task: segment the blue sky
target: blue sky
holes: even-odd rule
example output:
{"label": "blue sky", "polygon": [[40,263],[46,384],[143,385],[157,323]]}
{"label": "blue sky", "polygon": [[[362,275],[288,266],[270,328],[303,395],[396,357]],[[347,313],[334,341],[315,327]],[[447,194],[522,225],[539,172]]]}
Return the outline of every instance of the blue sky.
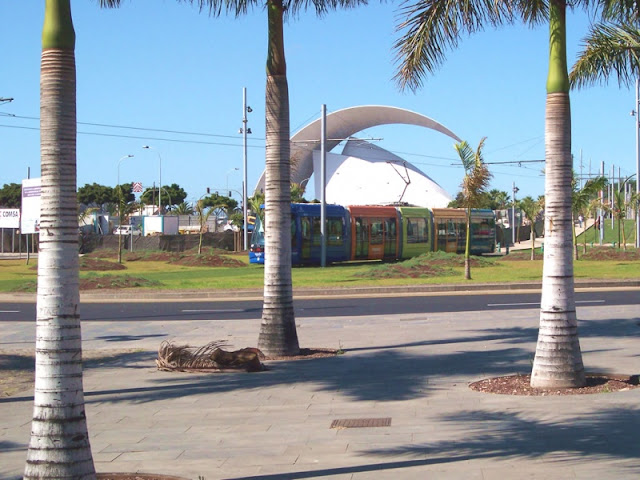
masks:
{"label": "blue sky", "polygon": [[[190,5],[171,0],[124,0],[121,9],[101,11],[96,1],[71,1],[77,38],[76,53],[78,84],[78,185],[95,182],[115,186],[119,160],[130,153],[135,156],[120,162],[120,182],[139,181],[146,187],[158,182],[160,153],[163,184],[177,183],[187,190],[190,202],[205,194],[207,189],[241,191],[242,171],[242,87],[246,87],[253,112],[249,114],[248,184],[251,191],[264,168],[264,96],[266,48],[266,13],[261,7],[238,19],[231,16],[210,17]],[[386,105],[410,109],[439,121],[474,146],[486,135],[485,159],[488,163],[544,159],[544,118],[548,28],[515,26],[486,31],[462,40],[457,50],[450,52],[444,65],[417,93],[400,91],[393,80],[395,65],[392,45],[396,39],[397,3],[374,4],[352,10],[333,12],[318,20],[311,11],[289,21],[285,28],[292,133],[318,117],[323,103],[329,112],[359,105]],[[30,167],[32,177],[39,176],[39,69],[44,1],[4,0],[0,3],[2,62],[0,97],[14,97],[14,102],[0,106],[0,138],[2,161],[0,184],[22,181]],[[635,173],[635,121],[628,113],[635,107],[635,93],[614,83],[572,92],[573,150],[576,170],[597,172],[603,160],[607,172],[613,163],[626,176]],[[455,196],[463,175],[450,138],[423,128],[408,126],[381,126],[361,132],[357,136],[382,139],[374,143],[411,161]],[[521,189],[517,196],[544,194],[543,163],[523,163],[519,165],[491,165],[492,187],[511,192],[512,181]],[[584,13],[569,15],[569,63],[573,61],[590,21]],[[156,152],[140,148],[150,144]]]}

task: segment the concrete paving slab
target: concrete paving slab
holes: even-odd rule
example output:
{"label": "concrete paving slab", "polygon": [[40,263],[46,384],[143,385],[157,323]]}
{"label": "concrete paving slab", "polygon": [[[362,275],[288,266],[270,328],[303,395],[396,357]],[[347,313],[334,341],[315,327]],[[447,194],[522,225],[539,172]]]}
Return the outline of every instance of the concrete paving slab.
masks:
{"label": "concrete paving slab", "polygon": [[[347,353],[337,358],[295,362],[273,362],[271,371],[255,374],[177,374],[157,371],[152,363],[161,337],[144,337],[144,331],[162,332],[184,343],[212,335],[221,323],[233,342],[246,347],[257,339],[258,326],[240,322],[216,322],[216,329],[196,328],[191,322],[168,322],[160,327],[153,322],[90,322],[83,331],[92,338],[88,348],[108,353],[125,347],[136,351],[86,369],[85,382],[88,421],[97,470],[104,471],[144,471],[215,480],[224,478],[283,479],[329,478],[335,479],[455,479],[568,478],[631,479],[640,478],[640,454],[636,440],[640,425],[640,390],[607,394],[564,397],[518,397],[481,394],[468,389],[468,383],[485,377],[529,371],[536,340],[538,316],[537,310],[505,310],[498,312],[470,312],[465,318],[444,314],[380,317],[315,318],[303,321],[304,342],[325,347],[338,336]],[[631,374],[637,373],[638,306],[611,308],[593,306],[579,308],[584,360],[588,368]],[[0,478],[19,478],[23,471],[32,411],[31,394],[0,398]],[[392,417],[390,427],[339,429],[329,428],[334,419]],[[12,325],[11,349],[27,348],[33,341],[32,325]]]}

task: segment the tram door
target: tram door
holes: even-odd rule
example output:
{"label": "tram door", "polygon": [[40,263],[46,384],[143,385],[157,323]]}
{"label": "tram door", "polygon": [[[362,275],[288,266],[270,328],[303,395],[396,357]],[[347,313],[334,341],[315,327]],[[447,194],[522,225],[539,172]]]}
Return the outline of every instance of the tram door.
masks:
{"label": "tram door", "polygon": [[385,220],[384,225],[385,232],[384,239],[384,258],[396,258],[397,254],[396,250],[397,246],[397,223],[395,218],[389,218]]}
{"label": "tram door", "polygon": [[357,217],[355,220],[355,252],[354,259],[367,259],[369,252],[369,227],[368,220],[365,218]]}
{"label": "tram door", "polygon": [[312,240],[312,236],[311,219],[308,217],[300,217],[301,239],[301,259],[309,259],[311,255]]}
{"label": "tram door", "polygon": [[458,226],[456,220],[449,219],[447,222],[447,237],[446,252],[455,253],[457,252],[458,244]]}

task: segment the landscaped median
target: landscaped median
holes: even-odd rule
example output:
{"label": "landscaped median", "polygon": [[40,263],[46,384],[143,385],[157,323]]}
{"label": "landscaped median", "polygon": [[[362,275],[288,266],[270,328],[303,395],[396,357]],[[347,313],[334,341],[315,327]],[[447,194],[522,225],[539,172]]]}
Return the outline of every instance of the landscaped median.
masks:
{"label": "landscaped median", "polygon": [[[179,291],[224,290],[257,290],[263,287],[263,266],[248,263],[247,255],[219,250],[208,249],[199,255],[194,251],[176,253],[156,251],[124,253],[122,265],[117,262],[117,251],[99,250],[81,257],[81,290],[108,290],[134,288],[139,291],[175,290]],[[471,281],[464,281],[464,256],[438,252],[426,254],[406,261],[385,263],[375,262],[342,263],[324,268],[309,266],[293,268],[293,284],[295,289],[330,287],[334,289],[412,285],[456,285],[537,283],[542,279],[542,256],[538,254],[535,260],[530,260],[530,251],[518,251],[505,256],[491,257],[473,257]],[[640,253],[635,249],[622,250],[610,247],[592,247],[574,263],[576,283],[585,280],[640,280]],[[35,292],[37,271],[36,260],[32,258],[29,265],[22,259],[3,260],[0,264],[0,292]]]}

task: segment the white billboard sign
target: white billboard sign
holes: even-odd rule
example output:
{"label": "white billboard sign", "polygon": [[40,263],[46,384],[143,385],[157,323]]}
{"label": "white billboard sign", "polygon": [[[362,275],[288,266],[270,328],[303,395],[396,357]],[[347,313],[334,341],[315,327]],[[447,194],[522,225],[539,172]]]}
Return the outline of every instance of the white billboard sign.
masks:
{"label": "white billboard sign", "polygon": [[22,183],[22,210],[20,232],[24,234],[38,233],[40,224],[40,199],[41,187],[40,178],[35,178],[33,179],[24,179]]}
{"label": "white billboard sign", "polygon": [[11,228],[16,229],[20,228],[20,209],[0,209],[0,228]]}

